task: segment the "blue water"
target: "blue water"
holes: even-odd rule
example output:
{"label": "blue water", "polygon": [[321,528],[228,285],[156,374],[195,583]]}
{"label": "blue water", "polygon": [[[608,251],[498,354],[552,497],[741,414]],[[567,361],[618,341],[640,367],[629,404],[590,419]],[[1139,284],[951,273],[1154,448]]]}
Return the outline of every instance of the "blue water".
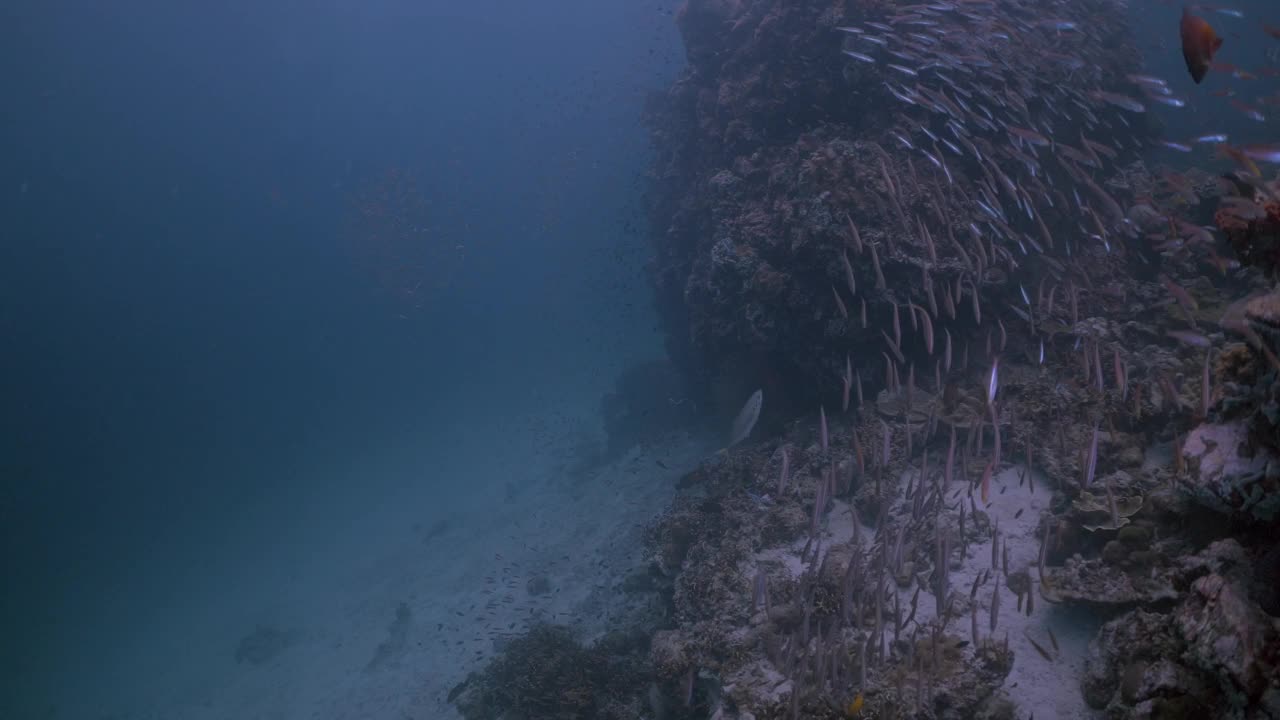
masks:
{"label": "blue water", "polygon": [[[571,452],[578,433],[597,431],[599,401],[623,368],[663,354],[647,291],[640,191],[648,144],[639,120],[645,95],[668,84],[683,56],[665,3],[584,2],[417,2],[113,3],[16,1],[5,9],[0,240],[0,361],[3,576],[0,718],[177,717],[168,697],[199,694],[210,717],[228,716],[217,687],[235,672],[236,641],[258,623],[309,626],[302,609],[328,581],[378,566],[421,525],[489,508],[512,482],[531,482],[551,450]],[[378,274],[390,260],[370,252],[351,198],[383,182],[392,168],[416,179],[433,243],[466,252],[456,272],[417,267],[423,286],[409,302]],[[276,716],[311,717],[312,705],[292,701]]]}
{"label": "blue water", "polygon": [[[1199,85],[1195,84],[1187,72],[1180,50],[1179,24],[1183,5],[1162,0],[1138,0],[1128,3],[1133,32],[1143,59],[1143,71],[1166,80],[1173,94],[1188,101],[1184,108],[1171,108],[1155,103],[1147,103],[1163,123],[1168,139],[1178,141],[1209,133],[1226,133],[1233,145],[1274,142],[1280,125],[1280,107],[1258,103],[1258,97],[1273,96],[1280,88],[1280,79],[1260,72],[1263,65],[1276,65],[1266,52],[1276,52],[1280,44],[1263,32],[1263,23],[1275,26],[1280,22],[1280,12],[1267,0],[1244,0],[1210,6],[1239,11],[1244,17],[1228,15],[1206,7],[1188,6],[1211,24],[1224,43],[1213,60],[1256,74],[1255,79],[1243,79],[1219,70],[1211,70]],[[1211,147],[1201,146],[1192,157],[1155,156],[1180,165],[1203,165],[1216,159]],[[1264,123],[1249,119],[1242,111],[1230,104],[1231,99],[1259,107],[1266,117]],[[1220,166],[1225,169],[1232,166],[1225,162]]]}

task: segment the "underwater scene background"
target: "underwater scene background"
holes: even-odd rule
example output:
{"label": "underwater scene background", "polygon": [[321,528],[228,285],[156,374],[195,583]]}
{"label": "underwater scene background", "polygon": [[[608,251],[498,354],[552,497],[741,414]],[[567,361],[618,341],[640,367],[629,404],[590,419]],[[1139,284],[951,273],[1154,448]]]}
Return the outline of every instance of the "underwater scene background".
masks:
{"label": "underwater scene background", "polygon": [[456,4],[400,0],[212,4],[16,0],[6,8],[0,179],[0,547],[3,551],[0,719],[501,718],[1280,718],[1280,175],[1280,6],[1263,0],[1186,7],[1161,0],[698,0]]}

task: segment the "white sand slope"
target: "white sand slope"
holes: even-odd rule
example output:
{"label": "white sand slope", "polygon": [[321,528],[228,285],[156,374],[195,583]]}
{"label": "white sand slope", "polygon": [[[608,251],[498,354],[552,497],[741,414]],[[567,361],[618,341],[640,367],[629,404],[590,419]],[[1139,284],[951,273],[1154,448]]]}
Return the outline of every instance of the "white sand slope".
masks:
{"label": "white sand slope", "polygon": [[[1022,466],[1014,464],[992,477],[986,515],[999,529],[1002,544],[1007,541],[1010,573],[1027,570],[1033,581],[1036,595],[1031,615],[1019,609],[1016,596],[1006,587],[1003,572],[993,574],[977,592],[980,636],[989,637],[992,584],[998,584],[1001,595],[995,638],[1002,643],[1006,637],[1016,659],[1002,689],[1020,709],[1020,720],[1032,714],[1038,720],[1084,720],[1102,716],[1086,706],[1079,686],[1088,645],[1103,621],[1086,613],[1048,604],[1039,595],[1037,566],[1040,540],[1036,533],[1041,513],[1048,511],[1051,495],[1043,475],[1033,472],[1034,493],[1025,482],[1019,487]],[[950,591],[967,595],[974,581],[986,571],[992,571],[992,539],[971,544],[956,567],[959,550],[953,546]],[[835,502],[829,512],[823,533],[823,545],[846,542],[853,536],[855,520],[846,502]],[[798,556],[806,541],[800,538],[791,548],[765,550],[756,559],[783,562],[797,578],[803,569]],[[936,618],[936,600],[928,589],[921,590],[915,620],[925,624]],[[967,503],[965,481],[956,478],[945,492],[950,506],[960,499]],[[970,619],[952,619],[949,631],[966,639],[970,633]],[[896,589],[905,614],[915,591],[914,586]],[[858,522],[861,541],[868,542],[876,530]],[[1028,635],[1051,654],[1048,661],[1031,645]],[[904,476],[898,486],[904,493],[913,470]],[[1059,646],[1055,652],[1048,632],[1051,628]],[[906,502],[901,496],[894,503]]]}
{"label": "white sand slope", "polygon": [[[676,439],[671,446],[635,452],[573,485],[548,478],[492,512],[458,519],[447,532],[431,540],[429,554],[413,541],[390,551],[336,588],[333,613],[305,630],[305,639],[268,666],[244,669],[205,712],[190,706],[180,717],[196,720],[232,717],[357,719],[361,718],[406,718],[432,720],[459,717],[445,698],[452,687],[493,655],[505,638],[518,634],[536,620],[579,626],[586,635],[600,631],[609,621],[610,591],[625,571],[641,561],[640,527],[669,504],[680,469],[692,467],[706,450],[685,439]],[[530,579],[546,578],[546,594],[531,593]],[[396,611],[402,602],[409,611],[408,621],[396,626]]]}
{"label": "white sand slope", "polygon": [[[189,573],[140,567],[144,581],[126,586],[110,608],[82,618],[84,627],[30,674],[41,720],[326,720],[385,719],[444,720],[458,715],[445,700],[449,690],[493,654],[505,639],[539,620],[570,624],[589,636],[608,626],[620,594],[614,586],[642,560],[641,527],[670,505],[676,480],[710,451],[710,445],[679,434],[588,473],[566,472],[581,427],[531,428],[526,419],[512,418],[510,427],[487,426],[486,442],[470,441],[462,428],[450,446],[353,461],[351,468],[327,470],[336,477],[308,482],[313,494],[256,502],[232,537],[210,538],[207,555],[186,554]],[[235,658],[239,641],[259,627],[283,646],[256,663]],[[593,401],[563,411],[565,417],[581,417],[586,431],[598,431]],[[453,498],[441,499],[441,485],[460,488]],[[103,598],[85,598],[86,608]]]}
{"label": "white sand slope", "polygon": [[[1016,596],[1005,587],[1002,574],[999,581],[1002,594],[995,637],[1002,638],[1007,634],[1010,647],[1015,652],[1015,661],[1003,688],[1021,710],[1023,719],[1033,712],[1036,720],[1080,720],[1100,716],[1085,705],[1080,686],[1088,643],[1102,623],[1086,613],[1048,604],[1040,598],[1037,568],[1040,540],[1036,533],[1041,513],[1048,511],[1050,492],[1042,475],[1032,472],[1036,492],[1029,492],[1026,484],[1019,488],[1020,466],[1011,466],[993,477],[989,497],[991,503],[986,512],[1007,542],[1010,572],[1029,569],[1036,595],[1032,615],[1018,611]],[[991,540],[971,546],[960,570],[952,572],[952,587],[965,593],[982,570],[991,568]],[[989,582],[978,594],[980,631],[987,633],[991,591]],[[1046,660],[1028,640],[1028,636],[1049,652],[1053,660]],[[1051,629],[1061,652],[1054,651],[1049,634]]]}

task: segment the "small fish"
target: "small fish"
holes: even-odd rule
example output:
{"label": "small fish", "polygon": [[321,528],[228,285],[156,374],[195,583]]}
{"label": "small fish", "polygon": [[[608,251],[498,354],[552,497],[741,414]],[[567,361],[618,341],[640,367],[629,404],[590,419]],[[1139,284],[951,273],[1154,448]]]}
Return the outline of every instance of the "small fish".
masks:
{"label": "small fish", "polygon": [[875,59],[865,54],[848,50],[843,51],[843,53],[848,56],[856,60],[866,63],[876,63]]}
{"label": "small fish", "polygon": [[1271,144],[1267,145],[1247,145],[1238,149],[1245,157],[1262,162],[1280,164],[1280,144]]}
{"label": "small fish", "polygon": [[997,582],[993,587],[990,609],[990,633],[994,634],[998,624],[998,620],[1000,605],[999,585]]}
{"label": "small fish", "polygon": [[998,388],[998,356],[993,361],[990,372],[987,390],[987,395],[988,405],[993,404]]}
{"label": "small fish", "polygon": [[1145,112],[1146,108],[1142,103],[1133,98],[1121,94],[1103,91],[1094,91],[1091,95],[1095,98],[1106,102],[1131,112],[1140,113]]}
{"label": "small fish", "polygon": [[1092,433],[1089,449],[1086,457],[1084,482],[1083,487],[1087,489],[1092,483],[1096,470],[1097,461],[1098,443],[1099,425],[1096,423]]}
{"label": "small fish", "polygon": [[1010,134],[1037,146],[1047,146],[1051,145],[1051,141],[1043,135],[1032,130],[1010,125],[1006,129]]}
{"label": "small fish", "polygon": [[984,470],[981,481],[981,492],[980,496],[983,503],[986,504],[989,502],[989,492],[992,473],[994,466],[994,461],[989,461]]}
{"label": "small fish", "polygon": [[1124,365],[1119,355],[1118,349],[1113,349],[1113,360],[1114,374],[1117,388],[1119,388],[1121,393],[1121,397],[1127,397],[1127,373]]}
{"label": "small fish", "polygon": [[1201,418],[1207,418],[1211,400],[1210,367],[1211,351],[1206,352],[1205,361],[1203,367],[1201,389]]}
{"label": "small fish", "polygon": [[846,354],[846,365],[844,374],[842,378],[843,387],[842,396],[842,412],[847,412],[849,404],[849,394],[852,386],[853,378],[853,374],[851,365],[851,361],[848,354]]}
{"label": "small fish", "polygon": [[1024,629],[1024,636],[1044,659],[1047,661],[1052,662],[1053,658],[1046,649],[1027,634]]}
{"label": "small fish", "polygon": [[1211,341],[1205,336],[1195,332],[1180,330],[1175,330],[1165,333],[1170,337],[1191,346],[1202,347],[1206,348],[1211,346]]}
{"label": "small fish", "polygon": [[1253,161],[1251,156],[1245,153],[1243,150],[1232,147],[1226,144],[1222,144],[1217,146],[1219,153],[1224,156],[1228,157],[1235,162],[1252,175],[1261,175],[1261,172]]}
{"label": "small fish", "polygon": [[1180,97],[1172,95],[1156,94],[1147,93],[1147,96],[1154,101],[1170,107],[1180,108],[1186,106],[1186,100]]}
{"label": "small fish", "polygon": [[1223,43],[1209,23],[1202,18],[1193,15],[1184,7],[1180,25],[1182,53],[1189,73],[1195,83],[1200,84],[1208,71],[1214,55],[1219,50]]}
{"label": "small fish", "polygon": [[1189,292],[1174,282],[1166,275],[1161,274],[1159,278],[1173,298],[1181,305],[1189,311],[1198,311],[1198,304],[1190,294]]}
{"label": "small fish", "polygon": [[757,421],[760,413],[762,402],[762,391],[757,389],[749,398],[735,419],[731,428],[730,441],[725,450],[738,444],[749,436]]}
{"label": "small fish", "polygon": [[1239,101],[1234,99],[1228,100],[1232,106],[1244,113],[1246,117],[1257,122],[1265,122],[1267,118],[1258,108]]}
{"label": "small fish", "polygon": [[1158,77],[1147,75],[1131,74],[1126,76],[1126,79],[1136,84],[1150,88],[1160,88],[1167,87],[1167,81]]}

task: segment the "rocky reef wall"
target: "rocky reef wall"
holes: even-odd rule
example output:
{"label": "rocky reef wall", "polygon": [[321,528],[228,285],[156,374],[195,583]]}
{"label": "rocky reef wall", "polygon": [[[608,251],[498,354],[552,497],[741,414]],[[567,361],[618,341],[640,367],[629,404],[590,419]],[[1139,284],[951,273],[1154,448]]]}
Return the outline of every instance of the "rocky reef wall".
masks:
{"label": "rocky reef wall", "polygon": [[662,617],[645,617],[625,658],[648,657],[622,696],[604,680],[575,691],[610,701],[593,717],[730,718],[1280,718],[1279,552],[1276,547],[1279,352],[1273,240],[1280,186],[1239,153],[1240,172],[1223,176],[1146,166],[1160,131],[1147,106],[1183,103],[1158,79],[1136,74],[1139,58],[1120,2],[943,1],[910,5],[872,1],[688,0],[675,16],[688,52],[688,68],[646,111],[656,153],[652,176],[653,281],[672,356],[714,407],[732,413],[754,389],[764,389],[764,413],[754,434],[685,475],[674,507],[651,528],[645,582],[633,586]]}
{"label": "rocky reef wall", "polygon": [[[982,185],[1009,202],[1007,185],[1030,174],[1050,179],[1061,171],[1053,159],[1035,160],[1014,148],[1006,131],[991,132],[970,123],[963,135],[947,131],[951,109],[985,107],[940,82],[936,93],[916,77],[841,55],[851,36],[839,30],[862,21],[884,22],[896,16],[892,3],[716,2],[693,0],[676,17],[688,49],[689,66],[666,94],[652,100],[647,117],[656,151],[651,208],[655,260],[652,275],[673,354],[694,371],[713,374],[724,367],[764,367],[785,398],[839,385],[846,351],[864,372],[879,361],[880,331],[892,332],[893,305],[912,303],[948,315],[935,328],[954,322],[956,338],[980,337],[973,327],[994,328],[1007,303],[1024,304],[1003,258],[983,257],[985,223],[991,220],[973,200]],[[1136,58],[1132,43],[1115,36],[1125,24],[1107,2],[1078,4],[1079,22],[1114,31],[1055,37],[1051,31],[1014,34],[1002,46],[981,51],[994,60],[974,89],[1001,88],[989,107],[994,116],[1006,112],[1052,115],[1064,154],[1090,165],[1114,167],[1135,157],[1147,120],[1080,91],[1090,108],[1092,134],[1108,143],[1100,157],[1080,118],[1058,107],[1073,107],[1073,88],[1114,87],[1124,80],[1095,68],[1132,67]],[[1024,233],[1037,248],[1026,255],[1013,247],[1019,265],[1039,265],[1045,256],[1063,256],[1074,239],[1045,237],[1067,219],[1074,202],[1045,184],[1033,203],[1043,218],[996,217],[1013,234]],[[1112,126],[1125,129],[1124,146],[1115,149],[1097,133]],[[984,320],[968,309],[967,294],[980,293],[988,311]],[[901,348],[906,355],[925,354],[919,338]],[[1011,2],[991,8],[1027,12]],[[1106,173],[1094,185],[1105,194]],[[1106,252],[1099,243],[1079,251]],[[1084,189],[1096,206],[1107,203]],[[957,71],[956,83],[971,82]]]}

